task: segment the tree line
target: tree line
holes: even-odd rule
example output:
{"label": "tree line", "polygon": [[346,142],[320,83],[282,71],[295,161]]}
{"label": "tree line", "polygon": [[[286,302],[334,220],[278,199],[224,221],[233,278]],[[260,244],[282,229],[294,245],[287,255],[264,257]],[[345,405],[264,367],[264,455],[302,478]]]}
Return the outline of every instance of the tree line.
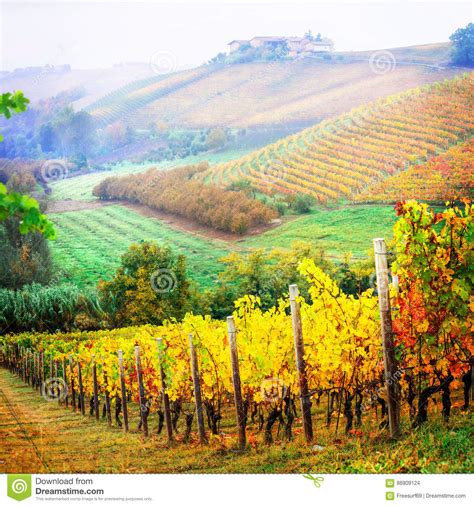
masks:
{"label": "tree line", "polygon": [[268,223],[279,215],[276,211],[257,199],[252,199],[249,195],[239,191],[231,191],[204,183],[195,177],[209,169],[209,165],[205,162],[200,164],[186,166],[165,172],[155,168],[150,169],[143,174],[110,177],[104,180],[95,187],[93,191],[94,195],[104,200],[115,199],[143,204],[151,208],[187,218],[214,229],[242,235],[252,227]]}

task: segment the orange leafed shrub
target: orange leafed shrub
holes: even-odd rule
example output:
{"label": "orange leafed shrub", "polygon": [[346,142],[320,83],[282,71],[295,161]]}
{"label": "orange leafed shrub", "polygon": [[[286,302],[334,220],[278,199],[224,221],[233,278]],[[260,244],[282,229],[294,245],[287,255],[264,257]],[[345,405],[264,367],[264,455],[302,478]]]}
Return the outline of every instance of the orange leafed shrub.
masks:
{"label": "orange leafed shrub", "polygon": [[184,217],[218,230],[241,234],[245,232],[251,227],[267,223],[276,217],[277,213],[262,202],[252,199],[242,192],[228,191],[218,187],[205,184],[194,177],[210,168],[206,162],[196,165],[191,165],[164,172],[155,168],[150,168],[146,173],[107,178],[94,188],[93,194],[102,199],[118,199],[143,204],[151,208]]}

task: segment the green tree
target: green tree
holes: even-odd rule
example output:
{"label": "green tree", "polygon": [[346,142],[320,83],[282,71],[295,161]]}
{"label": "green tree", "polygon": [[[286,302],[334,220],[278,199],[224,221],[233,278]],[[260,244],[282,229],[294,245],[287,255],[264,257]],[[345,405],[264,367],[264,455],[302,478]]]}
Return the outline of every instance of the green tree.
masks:
{"label": "green tree", "polygon": [[121,258],[121,264],[111,281],[101,281],[98,286],[99,296],[104,310],[109,314],[112,325],[117,326],[147,324],[161,324],[164,320],[172,318],[181,319],[192,307],[192,295],[186,271],[186,264],[184,255],[176,255],[169,247],[161,247],[151,241],[138,244],[132,244],[127,252]]}
{"label": "green tree", "polygon": [[88,156],[92,154],[96,147],[97,136],[96,135],[97,125],[93,117],[88,113],[84,111],[75,112],[71,107],[67,107],[60,111],[60,112],[52,123],[54,131],[54,137],[56,140],[56,149],[61,155],[66,156],[84,155]]}
{"label": "green tree", "polygon": [[0,287],[14,289],[19,289],[32,283],[47,284],[51,279],[53,266],[47,241],[43,234],[36,232],[31,232],[27,234],[21,234],[19,225],[20,221],[18,217],[9,217],[0,228]]}
{"label": "green tree", "polygon": [[464,28],[459,28],[450,36],[450,40],[453,42],[452,55],[452,63],[470,67],[474,66],[474,23],[470,23]]}
{"label": "green tree", "polygon": [[50,122],[45,124],[41,125],[39,133],[39,141],[42,151],[45,153],[53,152],[55,149],[56,138],[55,137],[55,131]]}
{"label": "green tree", "polygon": [[[248,294],[260,297],[263,308],[267,309],[275,305],[281,297],[287,296],[289,284],[297,283],[303,296],[308,296],[308,284],[304,277],[298,273],[298,264],[305,258],[313,259],[316,265],[329,274],[333,274],[334,268],[332,263],[326,259],[324,251],[318,249],[309,243],[301,241],[292,244],[290,250],[275,249],[268,252],[262,249],[256,249],[248,253],[233,253],[222,259],[226,267],[220,275],[221,286],[212,294],[211,307],[214,315],[219,309],[219,305],[228,309],[232,301],[242,296]],[[225,301],[223,295],[226,290],[231,294],[232,300]]]}
{"label": "green tree", "polygon": [[[36,235],[24,240],[25,235],[32,232],[42,234],[44,238],[51,239],[55,237],[55,231],[53,225],[40,210],[39,204],[35,199],[15,191],[15,181],[13,181],[13,191],[8,191],[5,185],[0,183],[0,236],[1,253],[0,282],[3,286],[23,286],[26,279],[35,279],[45,280],[50,269],[49,252],[35,251],[38,242],[45,242]],[[2,94],[0,98],[0,115],[10,118],[13,113],[19,113],[25,111],[28,100],[20,90],[13,94],[7,93]],[[41,253],[49,257],[40,269],[36,260]],[[29,262],[33,262],[33,272],[25,277],[25,271]],[[22,274],[16,278],[14,267],[18,267]],[[15,247],[19,254],[14,262],[12,262]],[[0,136],[0,142],[4,138]]]}
{"label": "green tree", "polygon": [[[44,234],[35,229],[31,230],[26,234],[21,232],[22,218],[16,214],[8,216],[0,225],[0,287],[15,289],[19,289],[29,284],[36,283],[44,285],[51,280],[53,266],[47,240]],[[36,182],[30,172],[24,172],[19,174],[15,173],[11,176],[7,184],[7,188],[18,195],[22,193],[28,193],[34,190]]]}

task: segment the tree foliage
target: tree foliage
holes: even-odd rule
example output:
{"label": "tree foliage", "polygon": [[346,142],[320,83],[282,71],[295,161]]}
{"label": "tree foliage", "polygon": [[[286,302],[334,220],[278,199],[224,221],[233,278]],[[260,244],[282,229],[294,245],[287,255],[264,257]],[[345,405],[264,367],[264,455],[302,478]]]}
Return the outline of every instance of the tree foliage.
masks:
{"label": "tree foliage", "polygon": [[450,36],[450,40],[453,42],[452,57],[452,61],[454,64],[472,67],[474,66],[474,23],[470,22],[465,28],[459,28]]}
{"label": "tree foliage", "polygon": [[472,246],[474,242],[474,208],[467,200],[462,207],[448,205],[443,212],[435,212],[425,204],[410,201],[398,203],[396,208],[399,219],[394,228],[396,260],[393,267],[400,280],[398,293],[395,298],[394,304],[397,309],[394,324],[400,359],[408,375],[408,381],[417,380],[419,400],[417,424],[426,420],[426,407],[430,396],[439,391],[443,391],[443,413],[449,418],[450,400],[450,387],[459,386],[463,374],[469,373],[473,362],[474,349],[472,334],[474,323],[473,309],[474,257]]}
{"label": "tree foliage", "polygon": [[160,247],[156,244],[151,242],[145,242],[140,244],[132,244],[127,251],[121,258],[121,265],[110,281],[101,281],[98,286],[98,293],[103,306],[109,315],[111,324],[115,326],[134,325],[149,323],[160,324],[166,319],[175,318],[182,318],[191,307],[191,292],[186,270],[186,264],[184,255],[176,255],[167,247]]}
{"label": "tree foliage", "polygon": [[275,211],[260,201],[251,198],[243,192],[227,191],[218,187],[206,184],[195,178],[208,169],[208,163],[204,163],[194,166],[187,166],[168,171],[163,171],[153,168],[142,174],[106,178],[93,189],[93,194],[102,199],[120,199],[143,204],[155,209],[182,216],[206,226],[219,230],[241,234],[247,231],[250,227],[261,224],[266,224],[278,215]]}

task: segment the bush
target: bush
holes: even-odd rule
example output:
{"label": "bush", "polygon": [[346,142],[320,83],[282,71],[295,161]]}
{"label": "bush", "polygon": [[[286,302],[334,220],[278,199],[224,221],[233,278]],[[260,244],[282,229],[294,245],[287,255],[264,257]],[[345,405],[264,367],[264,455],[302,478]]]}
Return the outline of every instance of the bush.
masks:
{"label": "bush", "polygon": [[188,166],[164,172],[156,169],[150,169],[144,173],[119,177],[111,177],[104,180],[94,188],[93,194],[102,199],[120,199],[143,204],[153,208],[193,220],[203,225],[219,230],[241,234],[246,232],[250,227],[267,223],[277,217],[277,213],[267,205],[257,200],[251,198],[243,191],[227,191],[221,188],[203,183],[195,177],[210,168],[206,162],[195,166]]}
{"label": "bush", "polygon": [[179,319],[183,318],[186,312],[191,309],[192,301],[190,286],[187,276],[185,257],[181,255],[176,255],[167,247],[161,247],[151,242],[145,242],[140,244],[132,244],[129,249],[121,258],[121,264],[111,281],[101,281],[98,286],[99,297],[104,310],[108,313],[111,324],[115,327],[119,326],[149,324],[162,324],[164,320],[174,318]]}
{"label": "bush", "polygon": [[304,214],[310,212],[311,208],[314,204],[314,200],[308,195],[304,194],[298,194],[288,197],[288,203],[289,207],[294,210],[297,214]]}

